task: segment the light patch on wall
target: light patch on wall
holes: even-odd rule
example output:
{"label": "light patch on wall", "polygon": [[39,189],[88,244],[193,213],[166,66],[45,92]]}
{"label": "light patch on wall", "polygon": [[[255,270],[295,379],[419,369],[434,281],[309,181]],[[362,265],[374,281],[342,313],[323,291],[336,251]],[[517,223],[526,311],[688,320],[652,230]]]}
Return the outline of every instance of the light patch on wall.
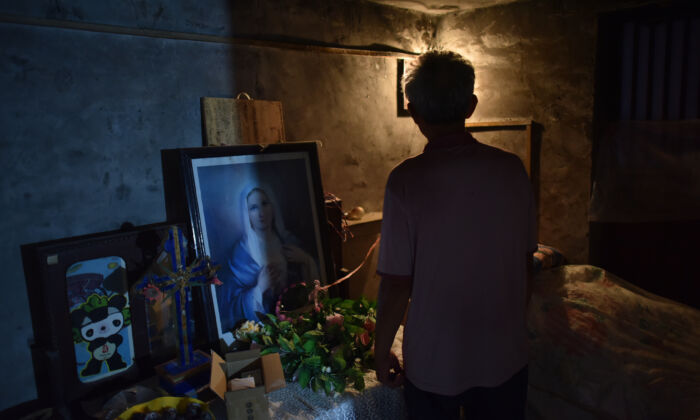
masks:
{"label": "light patch on wall", "polygon": [[441,15],[449,13],[471,11],[479,8],[483,8],[510,3],[517,0],[419,0],[369,0],[377,3],[434,15]]}
{"label": "light patch on wall", "polygon": [[464,41],[460,39],[442,41],[439,48],[457,52],[474,64],[477,74],[480,68],[489,67],[508,67],[512,61],[513,56],[507,55],[494,55],[486,52],[485,44],[474,42],[463,43]]}
{"label": "light patch on wall", "polygon": [[513,37],[508,37],[501,34],[483,34],[480,38],[486,48],[508,48],[518,43],[518,39]]}

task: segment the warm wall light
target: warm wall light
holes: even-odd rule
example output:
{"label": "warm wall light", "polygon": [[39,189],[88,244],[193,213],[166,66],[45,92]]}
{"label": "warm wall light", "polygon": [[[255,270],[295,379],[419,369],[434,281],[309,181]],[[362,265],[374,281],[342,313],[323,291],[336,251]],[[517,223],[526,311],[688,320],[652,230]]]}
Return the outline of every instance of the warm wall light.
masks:
{"label": "warm wall light", "polygon": [[397,117],[406,117],[410,116],[409,112],[407,107],[408,101],[403,91],[402,80],[408,65],[415,59],[403,58],[398,58],[397,61],[397,77],[396,90],[397,94],[396,98],[397,108]]}

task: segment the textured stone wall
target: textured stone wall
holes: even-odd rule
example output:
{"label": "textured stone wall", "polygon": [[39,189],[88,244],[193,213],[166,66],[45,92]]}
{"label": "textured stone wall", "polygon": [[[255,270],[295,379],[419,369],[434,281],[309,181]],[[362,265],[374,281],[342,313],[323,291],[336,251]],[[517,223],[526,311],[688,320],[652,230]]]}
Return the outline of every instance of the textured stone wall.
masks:
{"label": "textured stone wall", "polygon": [[[49,27],[0,20],[0,123],[2,127],[0,163],[4,169],[0,182],[2,197],[0,263],[3,268],[0,335],[7,338],[0,361],[8,385],[0,395],[0,409],[34,397],[34,385],[27,343],[32,334],[19,249],[21,244],[114,229],[127,220],[139,225],[165,220],[159,150],[164,148],[200,146],[201,142],[199,98],[203,96],[232,97],[244,90],[257,99],[282,100],[288,140],[321,140],[320,159],[324,188],[342,198],[346,208],[359,204],[371,211],[381,210],[384,184],[392,166],[421,150],[425,141],[408,117],[396,117],[396,59],[268,48]],[[574,262],[585,262],[587,250],[587,205],[589,184],[596,12],[636,3],[628,2],[537,0],[438,18],[355,0],[241,0],[119,1],[66,0],[27,2],[0,1],[0,13],[34,18],[218,36],[237,36],[315,44],[322,43],[345,46],[380,46],[419,52],[436,43],[457,50],[474,60],[477,72],[477,92],[481,101],[474,119],[531,118],[543,125],[540,179],[540,241],[559,247]]]}
{"label": "textured stone wall", "polygon": [[472,61],[476,71],[475,93],[480,100],[472,121],[488,121],[506,119],[531,119],[543,126],[540,156],[539,213],[539,241],[559,248],[574,262],[585,262],[587,254],[587,213],[590,172],[591,141],[590,136],[593,107],[593,84],[596,22],[594,14],[562,10],[562,2],[539,1],[520,3],[480,10],[472,13],[450,15],[442,19],[437,30],[437,45],[457,51]]}
{"label": "textured stone wall", "polygon": [[571,263],[586,263],[588,256],[588,207],[590,183],[595,62],[598,14],[651,3],[647,1],[611,1],[537,0],[513,3],[465,13],[450,14],[440,20],[436,34],[436,45],[461,53],[473,62],[476,72],[476,93],[480,100],[472,121],[487,121],[505,119],[532,119],[542,127],[539,155],[539,242],[560,248]]}
{"label": "textured stone wall", "polygon": [[[423,139],[407,118],[397,118],[395,100],[396,58],[310,52],[163,37],[118,34],[105,26],[96,31],[46,26],[3,18],[0,22],[0,123],[2,127],[0,163],[4,169],[1,181],[0,264],[3,268],[0,335],[6,338],[0,363],[7,385],[0,394],[0,410],[36,396],[28,344],[32,331],[19,247],[23,244],[115,229],[125,220],[140,225],[165,220],[159,149],[201,146],[201,122],[199,98],[203,96],[232,97],[244,90],[259,99],[282,100],[288,140],[321,140],[320,156],[324,188],[342,198],[346,206],[362,205],[371,210],[380,210],[387,173],[398,161],[421,150]],[[358,1],[248,0],[122,1],[61,0],[48,2],[0,2],[0,13],[21,17],[164,31],[182,34],[247,37],[312,44],[324,43],[345,46],[370,46],[374,44],[411,51],[424,50],[434,34],[436,20],[422,15]]]}
{"label": "textured stone wall", "polygon": [[[250,68],[256,71],[238,71],[235,76],[237,88],[257,98],[282,101],[288,140],[321,140],[320,159],[324,189],[342,198],[345,209],[360,205],[369,211],[381,211],[385,181],[390,170],[402,160],[421,151],[425,141],[408,117],[396,117],[396,58],[362,56],[252,48],[241,48],[236,51],[234,62],[246,62],[244,66],[234,64],[238,69]],[[238,34],[275,40],[282,39],[312,40],[333,45],[376,47],[385,47],[407,51],[424,51],[434,37],[437,18],[363,2],[329,2],[325,0],[268,1],[236,2],[233,9],[234,27]]]}

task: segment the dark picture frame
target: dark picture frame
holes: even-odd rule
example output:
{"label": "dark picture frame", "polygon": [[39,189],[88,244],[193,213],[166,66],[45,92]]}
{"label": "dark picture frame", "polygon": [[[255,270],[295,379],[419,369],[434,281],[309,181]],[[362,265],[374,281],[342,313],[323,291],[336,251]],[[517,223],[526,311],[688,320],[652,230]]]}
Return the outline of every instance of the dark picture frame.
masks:
{"label": "dark picture frame", "polygon": [[[251,319],[253,313],[272,312],[275,296],[291,284],[302,281],[309,281],[317,276],[322,285],[334,278],[334,268],[328,244],[328,229],[316,142],[296,142],[268,145],[245,145],[162,150],[162,156],[168,220],[188,220],[197,257],[209,256],[216,264],[221,264],[218,276],[223,285],[211,286],[205,293],[211,342],[231,341],[230,331],[243,319]],[[273,239],[263,241],[259,230],[253,225],[253,207],[246,209],[254,196],[267,201],[274,215],[267,222]],[[268,282],[270,286],[266,289],[261,286],[256,290],[261,269],[266,266],[273,266],[284,272]],[[301,251],[294,260],[286,254],[292,248]],[[261,255],[261,246],[265,247],[265,256]],[[284,255],[287,260],[280,260],[279,255]]]}
{"label": "dark picture frame", "polygon": [[[148,309],[143,295],[134,291],[134,286],[148,270],[159,255],[161,241],[167,234],[169,223],[159,223],[138,227],[128,226],[120,230],[92,234],[22,245],[21,250],[34,335],[33,341],[30,345],[39,402],[56,407],[65,407],[69,410],[80,410],[75,406],[82,400],[101,397],[107,393],[121,389],[153,375],[153,365],[172,357],[176,349],[161,349],[161,353],[152,351],[148,327]],[[74,340],[72,317],[75,307],[71,302],[75,286],[72,282],[77,267],[91,261],[110,260],[121,261],[123,271],[118,276],[126,281],[118,293],[128,296],[128,320],[132,342],[130,352],[133,359],[124,367],[104,376],[96,375],[94,380],[87,381],[80,373],[81,366],[77,359],[79,350]],[[102,366],[102,371],[109,368]]]}

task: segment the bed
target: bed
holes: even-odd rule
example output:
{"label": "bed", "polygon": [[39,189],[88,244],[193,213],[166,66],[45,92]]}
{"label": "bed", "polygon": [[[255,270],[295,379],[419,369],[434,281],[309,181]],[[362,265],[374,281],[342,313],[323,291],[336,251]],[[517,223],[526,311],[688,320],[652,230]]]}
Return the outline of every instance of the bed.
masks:
{"label": "bed", "polygon": [[531,346],[529,408],[530,418],[547,418],[694,419],[700,418],[700,311],[690,307],[649,293],[600,268],[588,265],[563,265],[541,271],[535,278],[528,319]]}

